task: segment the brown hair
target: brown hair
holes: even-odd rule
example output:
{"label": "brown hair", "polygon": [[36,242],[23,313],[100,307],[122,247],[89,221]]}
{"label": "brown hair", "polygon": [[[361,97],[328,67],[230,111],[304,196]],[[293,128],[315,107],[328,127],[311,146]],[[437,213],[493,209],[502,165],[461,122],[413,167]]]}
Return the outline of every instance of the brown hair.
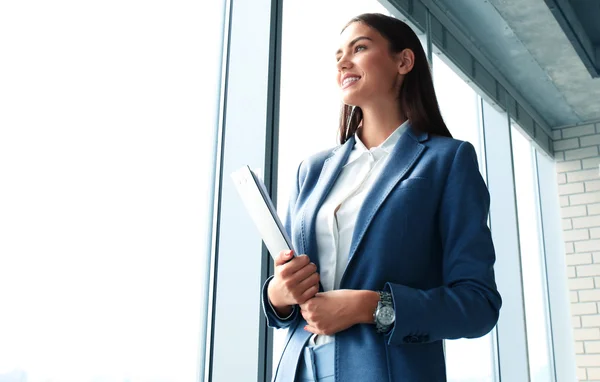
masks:
{"label": "brown hair", "polygon": [[[361,22],[377,31],[388,41],[391,54],[398,53],[405,49],[411,49],[415,56],[413,69],[405,77],[398,94],[399,107],[405,118],[409,119],[412,127],[419,131],[448,137],[452,137],[441,115],[435,92],[431,73],[424,50],[417,36],[407,24],[395,18],[376,13],[369,13],[359,15],[348,22],[342,31],[355,22]],[[343,104],[341,109],[339,125],[340,143],[345,143],[356,131],[363,117],[361,108]]]}

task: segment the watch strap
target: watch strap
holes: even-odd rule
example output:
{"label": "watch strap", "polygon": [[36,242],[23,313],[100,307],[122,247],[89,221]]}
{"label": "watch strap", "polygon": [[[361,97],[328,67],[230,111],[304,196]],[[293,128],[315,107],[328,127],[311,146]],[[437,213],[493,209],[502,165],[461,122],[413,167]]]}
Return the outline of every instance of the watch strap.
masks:
{"label": "watch strap", "polygon": [[390,292],[383,291],[379,291],[380,301],[383,305],[392,306],[393,304],[392,297]]}

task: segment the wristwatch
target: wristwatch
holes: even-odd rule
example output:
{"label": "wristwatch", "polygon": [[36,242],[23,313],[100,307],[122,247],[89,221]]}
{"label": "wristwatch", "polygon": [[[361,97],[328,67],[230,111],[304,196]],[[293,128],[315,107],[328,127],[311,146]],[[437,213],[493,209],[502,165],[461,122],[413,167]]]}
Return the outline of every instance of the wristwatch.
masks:
{"label": "wristwatch", "polygon": [[383,291],[379,291],[380,299],[378,303],[377,307],[374,313],[374,322],[376,326],[376,331],[379,333],[385,333],[389,331],[395,321],[395,312],[392,299],[391,293]]}

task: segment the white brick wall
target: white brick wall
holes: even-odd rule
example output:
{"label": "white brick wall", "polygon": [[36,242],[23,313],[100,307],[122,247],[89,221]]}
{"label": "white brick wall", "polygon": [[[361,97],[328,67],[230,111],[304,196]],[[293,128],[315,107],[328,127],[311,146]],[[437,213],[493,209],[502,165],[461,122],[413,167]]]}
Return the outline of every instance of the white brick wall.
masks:
{"label": "white brick wall", "polygon": [[558,129],[554,131],[554,147],[556,155],[561,211],[567,261],[571,304],[572,321],[574,333],[576,357],[578,369],[577,373],[579,381],[589,381],[600,380],[600,169],[600,123]]}

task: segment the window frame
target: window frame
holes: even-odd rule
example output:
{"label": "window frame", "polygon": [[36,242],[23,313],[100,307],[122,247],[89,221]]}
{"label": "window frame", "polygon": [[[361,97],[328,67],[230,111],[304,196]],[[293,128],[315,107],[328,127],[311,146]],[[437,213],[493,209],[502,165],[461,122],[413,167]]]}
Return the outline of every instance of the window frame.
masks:
{"label": "window frame", "polygon": [[[248,376],[256,375],[256,382],[271,381],[271,365],[272,338],[259,302],[262,283],[272,271],[270,256],[245,210],[230,177],[232,172],[247,164],[262,173],[264,182],[272,197],[276,201],[278,122],[281,30],[281,0],[258,0],[252,1],[228,0],[227,39],[220,132],[217,144],[220,152],[215,180],[215,215],[213,223],[213,243],[212,247],[209,315],[210,319],[206,334],[207,346],[205,357],[206,366],[204,374],[199,376],[199,380],[249,380]],[[233,369],[231,359],[237,360]]]}

